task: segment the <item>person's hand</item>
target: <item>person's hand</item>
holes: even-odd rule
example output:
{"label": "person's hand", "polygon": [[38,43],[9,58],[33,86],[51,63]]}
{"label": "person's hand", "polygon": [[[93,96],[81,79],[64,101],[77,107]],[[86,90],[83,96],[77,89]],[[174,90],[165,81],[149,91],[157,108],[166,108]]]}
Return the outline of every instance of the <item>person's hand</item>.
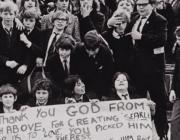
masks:
{"label": "person's hand", "polygon": [[92,103],[100,102],[99,101],[99,99],[90,99],[89,101]]}
{"label": "person's hand", "polygon": [[133,40],[140,40],[142,36],[142,34],[141,33],[137,31],[133,31],[132,33],[131,31],[131,36]]}
{"label": "person's hand", "polygon": [[70,98],[66,97],[65,100],[65,104],[74,103],[76,103],[76,100],[74,98]]}
{"label": "person's hand", "polygon": [[27,105],[23,105],[22,107],[21,105],[20,111],[24,111],[29,108],[31,107]]}
{"label": "person's hand", "polygon": [[25,74],[25,73],[27,70],[27,66],[26,65],[22,65],[17,69],[17,73],[20,74]]}
{"label": "person's hand", "polygon": [[169,101],[173,103],[174,103],[174,102],[176,99],[176,95],[174,90],[171,90],[169,97]]}
{"label": "person's hand", "polygon": [[37,59],[36,57],[36,66],[38,67],[42,67],[43,65],[43,58],[38,57]]}
{"label": "person's hand", "polygon": [[119,23],[120,24],[122,21],[123,20],[119,17],[113,16],[108,20],[107,25],[109,27],[117,27]]}
{"label": "person's hand", "polygon": [[11,68],[11,69],[15,68],[18,64],[16,61],[12,60],[13,61],[6,61],[6,66]]}
{"label": "person's hand", "polygon": [[28,40],[27,36],[23,33],[20,35],[20,40],[26,44],[26,47],[30,48],[28,47],[30,47],[32,43]]}
{"label": "person's hand", "polygon": [[8,113],[12,113],[17,112],[15,111],[17,110],[13,109]]}
{"label": "person's hand", "polygon": [[151,116],[154,116],[156,111],[155,106],[156,108],[156,104],[151,100],[147,100],[147,105],[149,106],[151,114]]}
{"label": "person's hand", "polygon": [[83,4],[80,9],[82,17],[84,18],[88,16],[89,16],[90,12],[91,14],[92,8],[91,6],[87,4]]}
{"label": "person's hand", "polygon": [[23,30],[24,28],[24,26],[22,22],[17,18],[15,18],[16,27],[20,30]]}

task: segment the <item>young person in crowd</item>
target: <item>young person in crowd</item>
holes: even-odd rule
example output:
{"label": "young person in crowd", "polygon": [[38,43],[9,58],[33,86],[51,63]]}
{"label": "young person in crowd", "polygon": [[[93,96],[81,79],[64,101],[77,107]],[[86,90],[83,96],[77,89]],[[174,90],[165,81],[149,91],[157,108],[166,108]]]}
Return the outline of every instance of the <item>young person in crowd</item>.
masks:
{"label": "young person in crowd", "polygon": [[180,126],[178,125],[180,122],[180,116],[179,118],[180,110],[179,112],[180,108],[180,86],[179,88],[180,80],[180,27],[177,27],[176,31],[175,32],[176,37],[175,50],[175,69],[173,79],[172,86],[170,87],[172,87],[169,97],[170,102],[174,103],[173,105],[173,109],[171,119],[171,140],[178,140],[180,136]]}
{"label": "young person in crowd", "polygon": [[21,110],[26,109],[24,108],[30,107],[41,106],[52,105],[56,104],[56,99],[52,98],[53,96],[54,87],[52,83],[49,79],[43,78],[41,78],[37,80],[34,85],[32,89],[31,98],[29,98],[29,100],[26,105],[21,107]]}
{"label": "young person in crowd", "polygon": [[22,13],[23,15],[25,11],[29,9],[34,8],[36,12],[37,16],[36,21],[36,25],[39,29],[41,27],[40,24],[40,20],[39,22],[41,14],[41,13],[39,5],[39,1],[37,0],[20,0],[19,9],[19,13],[17,17],[22,21]]}
{"label": "young person in crowd", "polygon": [[[117,3],[117,7],[116,11],[123,10],[127,11],[130,15],[130,20],[132,16],[133,17],[135,14],[134,10],[135,4],[133,0],[119,0]],[[111,28],[112,26],[112,28],[118,25],[121,21],[120,17],[116,16],[113,14],[112,17],[110,17],[107,23],[108,28]]]}
{"label": "young person in crowd", "polygon": [[44,52],[44,54],[43,58],[39,59],[42,62],[43,59],[43,65],[46,66],[46,63],[49,58],[50,57],[56,53],[55,44],[56,43],[58,39],[62,37],[64,32],[67,27],[69,20],[68,14],[64,12],[60,11],[58,11],[54,13],[51,19],[54,26],[53,25],[53,29],[48,29],[44,31],[43,30],[43,34],[42,38],[43,36],[42,47],[44,48],[42,48]]}
{"label": "young person in crowd", "polygon": [[64,103],[74,103],[85,102],[89,102],[89,99],[87,95],[86,96],[86,91],[85,84],[79,75],[70,75],[64,80],[63,93],[62,91],[63,99],[62,97]]}
{"label": "young person in crowd", "polygon": [[111,52],[107,46],[105,46],[101,43],[101,39],[96,30],[92,30],[92,31],[87,32],[84,38],[85,44],[78,46],[75,50],[74,54],[74,58],[76,66],[75,73],[79,74],[82,78],[84,81],[88,91],[93,95],[93,92],[95,96],[89,97],[92,98],[100,99],[108,93],[108,90],[110,86],[112,74],[113,74],[113,66],[114,68],[113,62],[113,58]]}
{"label": "young person in crowd", "polygon": [[21,106],[16,103],[17,97],[17,91],[15,87],[10,84],[4,84],[6,85],[2,85],[0,88],[0,102],[1,100],[0,107],[0,113],[12,113],[18,110],[19,110],[20,107]]}
{"label": "young person in crowd", "polygon": [[47,60],[46,66],[46,70],[49,74],[51,78],[52,81],[60,88],[62,88],[64,79],[67,78],[68,75],[73,74],[73,73],[75,66],[75,65],[72,53],[73,49],[74,47],[75,49],[75,40],[72,38],[73,37],[64,33],[63,34],[57,41],[55,45],[56,52],[55,55],[54,55]]}
{"label": "young person in crowd", "polygon": [[129,74],[132,80],[133,75],[134,55],[134,51],[133,44],[132,40],[130,36],[126,36],[125,31],[127,25],[130,21],[130,14],[126,11],[122,9],[119,9],[114,12],[113,16],[119,18],[119,23],[115,25],[110,29],[102,33],[102,35],[104,38],[108,43],[113,55],[114,61],[115,72],[119,71],[128,73],[128,76]]}
{"label": "young person in crowd", "polygon": [[23,33],[21,34],[20,39],[25,45],[29,50],[30,55],[31,59],[31,61],[30,65],[28,69],[28,74],[30,73],[35,66],[36,62],[36,58],[38,57],[42,57],[43,56],[42,43],[42,32],[35,26],[38,18],[38,13],[37,15],[36,9],[32,8],[29,9],[24,11],[24,13],[22,15],[22,20],[24,27],[25,28]]}
{"label": "young person in crowd", "polygon": [[0,25],[0,33],[1,31],[0,38],[0,85],[7,83],[16,84],[17,84],[20,79],[24,76],[27,70],[30,60],[29,54],[27,49],[24,45],[20,39],[20,34],[23,32],[16,28],[16,24],[15,24],[14,20],[18,12],[17,5],[12,2],[3,2],[1,5],[1,15],[2,21]]}
{"label": "young person in crowd", "polygon": [[20,0],[19,9],[19,16],[21,19],[21,15],[27,10],[31,8],[35,8],[37,13],[36,13],[39,17],[41,14],[41,12],[39,6],[39,1],[37,0]]}
{"label": "young person in crowd", "polygon": [[77,17],[69,12],[70,2],[70,0],[54,0],[55,6],[56,9],[48,14],[43,16],[41,20],[41,29],[52,29],[53,27],[52,21],[52,17],[55,12],[60,11],[67,13],[69,20],[68,25],[67,23],[67,28],[65,29],[65,33],[70,34],[68,35],[72,35],[73,39],[74,38],[76,42],[80,42],[81,40],[80,35],[79,22]]}
{"label": "young person in crowd", "polygon": [[105,21],[105,17],[101,12],[97,11],[97,7],[98,5],[96,1],[97,0],[79,0],[80,6],[80,11],[82,11],[78,14],[79,24],[80,22],[80,27],[81,39],[84,39],[84,35],[89,31],[91,30],[95,30],[99,33],[101,33],[104,29]]}

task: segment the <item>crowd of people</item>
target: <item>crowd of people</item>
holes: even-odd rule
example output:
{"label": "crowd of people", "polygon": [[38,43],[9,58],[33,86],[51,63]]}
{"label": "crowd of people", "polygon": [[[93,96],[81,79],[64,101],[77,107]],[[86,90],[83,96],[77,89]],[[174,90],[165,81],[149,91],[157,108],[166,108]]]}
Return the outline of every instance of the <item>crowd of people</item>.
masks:
{"label": "crowd of people", "polygon": [[15,1],[9,0],[0,1],[0,102],[0,113],[13,112],[16,110],[23,110],[29,107],[70,103],[89,102],[96,100],[102,101],[113,100],[124,100],[138,98],[147,98],[147,95],[156,105],[155,114],[153,110],[153,118],[158,136],[160,140],[167,140],[168,124],[166,112],[167,96],[165,85],[165,63],[172,63],[176,64],[172,88],[169,98],[174,104],[171,126],[172,134],[171,140],[178,140],[180,136],[179,127],[180,117],[178,97],[179,97],[179,81],[180,73],[179,69],[180,57],[179,51],[180,41],[180,21],[173,10],[172,5],[164,0],[56,0],[52,1],[36,0],[19,0]]}

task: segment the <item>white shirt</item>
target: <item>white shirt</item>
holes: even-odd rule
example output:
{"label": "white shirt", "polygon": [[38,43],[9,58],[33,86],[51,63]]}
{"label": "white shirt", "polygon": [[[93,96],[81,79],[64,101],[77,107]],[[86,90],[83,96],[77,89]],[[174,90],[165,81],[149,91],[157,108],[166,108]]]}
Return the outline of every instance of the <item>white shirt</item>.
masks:
{"label": "white shirt", "polygon": [[47,47],[45,56],[43,66],[46,66],[46,63],[48,55],[49,50],[52,43],[53,39],[54,38],[56,34],[58,34],[56,38],[56,42],[58,40],[63,32],[63,31],[56,33],[55,32],[54,30],[53,30],[48,42],[48,46]]}
{"label": "white shirt", "polygon": [[[138,25],[139,27],[140,21],[141,21],[141,25],[139,29],[140,33],[141,33],[146,22],[148,22],[148,20],[152,12],[150,14],[145,17],[142,18],[141,16],[139,18],[135,23],[132,29],[132,31],[137,31]],[[141,20],[142,19],[142,22]]]}

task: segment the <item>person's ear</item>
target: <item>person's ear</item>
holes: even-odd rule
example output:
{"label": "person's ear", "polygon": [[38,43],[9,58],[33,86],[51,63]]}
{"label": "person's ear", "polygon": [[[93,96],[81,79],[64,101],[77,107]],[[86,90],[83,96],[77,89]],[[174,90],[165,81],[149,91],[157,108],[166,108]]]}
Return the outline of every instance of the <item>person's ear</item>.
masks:
{"label": "person's ear", "polygon": [[2,97],[0,97],[0,102],[2,102]]}
{"label": "person's ear", "polygon": [[17,96],[14,96],[14,101],[17,101]]}

